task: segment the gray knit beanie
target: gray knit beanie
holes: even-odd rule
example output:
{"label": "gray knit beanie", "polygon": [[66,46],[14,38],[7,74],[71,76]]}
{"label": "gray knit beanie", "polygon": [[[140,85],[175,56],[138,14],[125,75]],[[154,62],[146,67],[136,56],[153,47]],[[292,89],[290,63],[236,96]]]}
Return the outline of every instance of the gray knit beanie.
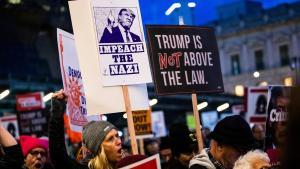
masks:
{"label": "gray knit beanie", "polygon": [[114,125],[109,122],[105,121],[92,121],[88,123],[83,127],[83,133],[82,131],[83,139],[83,144],[91,151],[93,155],[96,155],[98,151],[100,148],[100,146],[104,140],[106,135],[113,129],[117,129]]}

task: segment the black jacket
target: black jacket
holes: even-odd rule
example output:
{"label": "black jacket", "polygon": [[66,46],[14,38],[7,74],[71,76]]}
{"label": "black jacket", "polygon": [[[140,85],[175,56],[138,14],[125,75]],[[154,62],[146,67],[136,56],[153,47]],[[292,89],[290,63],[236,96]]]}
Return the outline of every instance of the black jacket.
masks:
{"label": "black jacket", "polygon": [[88,166],[80,163],[76,161],[76,160],[69,157],[66,150],[64,136],[64,122],[63,115],[65,111],[66,103],[63,101],[55,99],[52,99],[51,112],[51,114],[49,126],[49,141],[50,157],[55,169],[88,169]]}
{"label": "black jacket", "polygon": [[0,158],[0,168],[3,169],[21,169],[23,165],[24,159],[21,149],[19,145],[16,145],[8,147],[3,147],[4,152],[5,154],[4,156]]}

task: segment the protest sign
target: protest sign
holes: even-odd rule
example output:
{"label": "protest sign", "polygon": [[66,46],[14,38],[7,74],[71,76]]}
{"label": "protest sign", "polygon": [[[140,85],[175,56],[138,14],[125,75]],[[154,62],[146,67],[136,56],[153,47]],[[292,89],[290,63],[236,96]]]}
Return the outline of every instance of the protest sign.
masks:
{"label": "protest sign", "polygon": [[60,29],[57,29],[57,36],[59,55],[60,65],[63,83],[65,93],[68,95],[67,106],[66,111],[70,124],[71,129],[78,132],[82,132],[82,126],[87,123],[87,117],[86,101],[83,84],[83,78],[80,69],[73,35],[64,31]]}
{"label": "protest sign", "polygon": [[98,52],[99,52],[98,59],[100,66],[100,73],[104,86],[124,85],[145,83],[152,82],[145,40],[143,33],[143,26],[141,18],[138,0],[123,1],[115,0],[103,0],[105,1],[92,0],[92,11],[93,17],[97,40]]}
{"label": "protest sign", "polygon": [[[69,5],[73,28],[75,36],[75,41],[77,54],[81,72],[84,80],[84,84],[87,108],[88,115],[95,115],[109,113],[122,112],[126,110],[125,107],[122,89],[120,86],[106,87],[103,86],[103,81],[101,77],[99,61],[98,43],[95,35],[94,24],[91,6],[91,0],[78,0],[76,1],[69,1]],[[129,95],[131,103],[132,110],[145,110],[149,108],[148,100],[148,96],[147,89],[145,84],[138,85],[132,85],[128,86]],[[113,98],[113,101],[109,99],[107,98]]]}
{"label": "protest sign", "polygon": [[19,130],[17,121],[17,117],[14,115],[10,116],[5,116],[0,118],[0,120],[2,124],[2,125],[13,137],[18,138],[19,138]]}
{"label": "protest sign", "polygon": [[265,150],[268,154],[270,158],[272,166],[275,166],[280,164],[280,157],[283,150],[283,149],[287,143],[286,141],[287,137],[287,125],[288,115],[289,117],[288,109],[292,87],[280,86],[269,86],[268,91],[268,102],[266,128],[265,146]]}
{"label": "protest sign", "polygon": [[164,113],[163,111],[154,111],[151,113],[152,125],[152,130],[155,137],[163,137],[167,136],[167,131],[165,122]]}
{"label": "protest sign", "polygon": [[50,112],[45,109],[41,110],[34,110],[21,112],[17,112],[17,117],[19,129],[19,134],[22,135],[36,135],[37,137],[46,136],[48,135],[48,121]]}
{"label": "protest sign", "polygon": [[266,122],[267,110],[267,102],[268,88],[266,87],[248,87],[247,102],[247,112],[245,116],[245,119],[250,123],[264,123]]}
{"label": "protest sign", "polygon": [[160,95],[182,93],[193,93],[197,92],[210,93],[224,92],[218,49],[214,32],[212,28],[204,27],[180,26],[173,26],[149,25],[146,26],[150,50],[151,62],[155,85],[157,95]]}
{"label": "protest sign", "polygon": [[161,169],[160,163],[160,159],[159,154],[155,154],[157,155],[154,155],[138,162],[132,164],[121,168],[119,169]]}
{"label": "protest sign", "polygon": [[43,96],[43,92],[34,92],[32,93],[22,94],[16,95],[17,105],[17,107],[19,111],[17,111],[17,118],[19,129],[19,134],[22,135],[30,135],[34,134],[38,136],[47,136],[48,126],[49,112],[45,109],[44,108]]}
{"label": "protest sign", "polygon": [[137,138],[140,138],[153,137],[151,116],[151,111],[149,110],[144,110],[140,111],[133,111],[132,113],[134,126],[135,132],[137,136]]}

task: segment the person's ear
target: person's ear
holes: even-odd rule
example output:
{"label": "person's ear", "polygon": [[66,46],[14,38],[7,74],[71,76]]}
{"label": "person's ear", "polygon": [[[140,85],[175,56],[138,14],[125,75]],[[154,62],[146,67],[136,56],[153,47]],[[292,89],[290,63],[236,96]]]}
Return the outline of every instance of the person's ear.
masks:
{"label": "person's ear", "polygon": [[223,151],[224,146],[223,145],[218,143],[217,146],[217,150],[221,152],[222,151]]}

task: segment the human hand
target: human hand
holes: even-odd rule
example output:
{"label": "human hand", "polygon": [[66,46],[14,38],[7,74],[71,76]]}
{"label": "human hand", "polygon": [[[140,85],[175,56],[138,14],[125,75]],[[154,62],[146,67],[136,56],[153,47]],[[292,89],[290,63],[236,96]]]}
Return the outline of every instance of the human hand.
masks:
{"label": "human hand", "polygon": [[50,110],[53,116],[54,115],[63,116],[65,109],[68,96],[67,95],[62,88],[61,90],[60,90],[56,92],[52,95],[51,106],[51,110]]}

